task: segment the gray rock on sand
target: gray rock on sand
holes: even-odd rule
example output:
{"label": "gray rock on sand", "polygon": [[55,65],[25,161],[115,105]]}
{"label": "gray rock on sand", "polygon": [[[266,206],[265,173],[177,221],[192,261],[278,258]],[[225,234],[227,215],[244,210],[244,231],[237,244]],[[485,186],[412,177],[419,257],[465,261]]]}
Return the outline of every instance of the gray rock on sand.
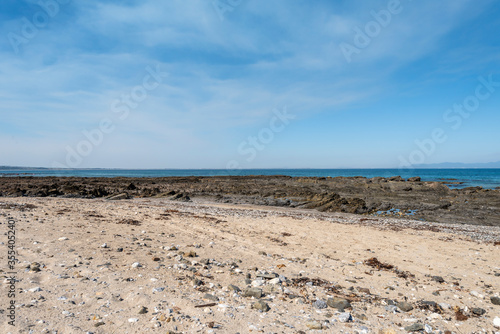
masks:
{"label": "gray rock on sand", "polygon": [[420,323],[415,323],[406,327],[404,327],[405,330],[409,332],[413,332],[420,331],[425,329],[424,325]]}
{"label": "gray rock on sand", "polygon": [[491,296],[490,300],[492,304],[496,305],[500,305],[500,297],[494,297],[496,296],[492,297]]}
{"label": "gray rock on sand", "polygon": [[414,309],[414,308],[410,303],[406,302],[402,301],[404,302],[401,302],[397,303],[397,307],[402,311],[404,312],[408,312]]}
{"label": "gray rock on sand", "polygon": [[237,292],[241,292],[241,289],[240,288],[236,286],[231,284],[232,285],[230,285],[226,288],[230,291]]}
{"label": "gray rock on sand", "polygon": [[258,288],[249,288],[245,290],[244,289],[243,295],[244,297],[248,297],[261,298],[263,294],[262,293],[262,289]]}
{"label": "gray rock on sand", "polygon": [[313,306],[318,309],[323,309],[327,308],[328,305],[327,304],[325,301],[319,299],[317,300],[313,303]]}
{"label": "gray rock on sand", "polygon": [[265,312],[269,311],[270,309],[269,305],[265,302],[261,300],[258,300],[252,304],[252,308]]}
{"label": "gray rock on sand", "polygon": [[332,298],[329,298],[327,301],[327,305],[333,308],[335,308],[341,311],[342,311],[346,308],[351,308],[351,305],[349,301],[345,299],[336,297]]}
{"label": "gray rock on sand", "polygon": [[208,293],[203,296],[203,299],[211,301],[218,302],[219,300],[219,298],[211,294],[208,294]]}

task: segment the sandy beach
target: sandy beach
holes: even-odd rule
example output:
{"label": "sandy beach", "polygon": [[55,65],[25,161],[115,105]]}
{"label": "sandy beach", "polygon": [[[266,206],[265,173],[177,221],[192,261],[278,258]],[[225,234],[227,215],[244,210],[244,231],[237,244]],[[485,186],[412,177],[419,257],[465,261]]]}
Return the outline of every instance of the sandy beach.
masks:
{"label": "sandy beach", "polygon": [[[374,219],[348,213],[327,213],[311,210],[217,203],[201,200],[187,203],[157,198],[128,199],[117,201],[102,199],[30,198],[1,198],[0,208],[2,235],[2,293],[1,333],[347,333],[494,333],[500,316],[500,227],[439,224],[386,217]],[[15,223],[17,262],[15,266],[15,328],[8,324],[8,291],[11,284],[7,260],[7,235],[9,216]]]}

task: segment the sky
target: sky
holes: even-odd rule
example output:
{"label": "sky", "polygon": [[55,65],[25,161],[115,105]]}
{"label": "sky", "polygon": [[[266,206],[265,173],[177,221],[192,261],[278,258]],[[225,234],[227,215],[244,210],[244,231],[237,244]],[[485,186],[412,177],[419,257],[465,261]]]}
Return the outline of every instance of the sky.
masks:
{"label": "sky", "polygon": [[487,162],[500,161],[500,0],[387,0],[381,1],[341,0],[188,0],[115,0],[99,1],[55,0],[1,0],[0,5],[0,165],[75,168],[387,168],[446,162]]}

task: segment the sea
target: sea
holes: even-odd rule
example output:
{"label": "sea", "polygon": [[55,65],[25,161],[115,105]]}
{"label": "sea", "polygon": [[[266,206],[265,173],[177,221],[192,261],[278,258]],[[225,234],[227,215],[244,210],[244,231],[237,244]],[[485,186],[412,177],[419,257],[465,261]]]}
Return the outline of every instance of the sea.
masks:
{"label": "sea", "polygon": [[359,176],[368,178],[400,176],[406,179],[411,177],[418,176],[424,181],[432,181],[449,182],[448,186],[452,188],[479,187],[490,189],[500,188],[500,169],[477,169],[456,168],[452,169],[414,169],[410,170],[400,169],[243,169],[239,170],[217,169],[34,169],[0,170],[0,177],[25,176],[44,177],[48,176],[67,177],[151,177],[196,176],[251,175],[285,175],[293,177],[336,177],[340,176],[347,177]]}

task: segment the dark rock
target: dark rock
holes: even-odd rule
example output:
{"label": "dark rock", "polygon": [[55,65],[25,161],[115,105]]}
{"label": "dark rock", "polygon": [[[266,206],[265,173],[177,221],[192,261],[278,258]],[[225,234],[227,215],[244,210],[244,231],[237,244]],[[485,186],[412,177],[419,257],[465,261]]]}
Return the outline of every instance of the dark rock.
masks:
{"label": "dark rock", "polygon": [[496,305],[500,305],[500,297],[494,297],[496,296],[492,297],[491,296],[490,300],[492,304]]}
{"label": "dark rock", "polygon": [[400,176],[395,176],[388,178],[388,181],[394,181],[401,182],[405,180]]}
{"label": "dark rock", "polygon": [[408,182],[419,182],[421,181],[421,177],[410,177],[409,179],[408,177]]}
{"label": "dark rock", "polygon": [[481,308],[472,308],[471,311],[474,315],[481,316],[485,314],[486,312],[487,311]]}
{"label": "dark rock", "polygon": [[432,280],[437,282],[439,283],[443,283],[446,281],[442,278],[444,277],[438,276],[431,276],[431,278]]}

